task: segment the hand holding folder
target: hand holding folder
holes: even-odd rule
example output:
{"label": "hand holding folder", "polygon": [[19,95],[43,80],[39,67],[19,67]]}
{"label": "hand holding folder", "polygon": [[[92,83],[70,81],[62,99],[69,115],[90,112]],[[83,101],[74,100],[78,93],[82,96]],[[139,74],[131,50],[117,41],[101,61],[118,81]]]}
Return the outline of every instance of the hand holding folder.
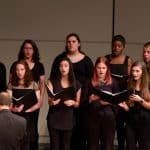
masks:
{"label": "hand holding folder", "polygon": [[55,93],[49,88],[47,84],[45,84],[46,89],[48,96],[56,100],[57,99],[59,99],[63,94],[63,90],[59,92]]}
{"label": "hand holding folder", "polygon": [[93,88],[93,94],[100,96],[101,99],[106,101],[112,104],[117,104],[121,102],[126,101],[133,92],[132,90],[124,90],[120,92],[115,93],[111,93],[111,92],[100,89]]}
{"label": "hand holding folder", "polygon": [[13,106],[17,106],[18,107],[23,104],[24,105],[23,110],[23,112],[31,107],[37,103],[37,98],[35,92],[35,90],[31,89],[13,89],[13,93],[12,98]]}
{"label": "hand holding folder", "polygon": [[72,87],[64,88],[58,92],[56,93],[55,93],[49,88],[47,84],[44,86],[46,86],[46,90],[49,97],[53,98],[55,100],[59,99],[63,100],[70,99],[70,94],[71,96],[75,94],[75,90],[74,92],[75,89]]}

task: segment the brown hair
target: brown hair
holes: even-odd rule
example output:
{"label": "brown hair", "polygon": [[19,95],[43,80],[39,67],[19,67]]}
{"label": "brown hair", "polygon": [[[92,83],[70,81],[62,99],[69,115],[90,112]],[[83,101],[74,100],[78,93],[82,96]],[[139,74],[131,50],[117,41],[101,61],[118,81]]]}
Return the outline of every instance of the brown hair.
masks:
{"label": "brown hair", "polygon": [[26,61],[24,60],[20,60],[22,61],[17,61],[13,67],[12,70],[12,74],[11,81],[10,81],[13,87],[14,86],[19,86],[19,80],[20,80],[17,75],[16,72],[16,67],[18,64],[22,64],[25,68],[24,84],[24,87],[28,87],[31,83],[33,80],[32,74],[30,69],[29,68],[29,67]]}
{"label": "brown hair", "polygon": [[150,42],[148,42],[144,44],[144,48],[148,47],[149,45],[150,47]]}

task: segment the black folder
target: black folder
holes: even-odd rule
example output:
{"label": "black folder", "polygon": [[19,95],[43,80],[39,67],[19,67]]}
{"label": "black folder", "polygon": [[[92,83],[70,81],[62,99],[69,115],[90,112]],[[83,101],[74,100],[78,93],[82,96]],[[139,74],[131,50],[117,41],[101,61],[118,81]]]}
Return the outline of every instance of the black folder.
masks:
{"label": "black folder", "polygon": [[124,90],[120,92],[114,93],[110,93],[112,92],[106,91],[101,89],[93,88],[93,94],[100,96],[101,99],[106,101],[112,104],[117,104],[124,101],[128,100],[129,96],[133,93],[133,90]]}
{"label": "black folder", "polygon": [[24,105],[23,112],[31,107],[37,103],[37,99],[36,95],[35,90],[31,89],[12,89],[12,93],[13,93],[12,97],[12,101],[14,106],[20,106],[22,104]]}
{"label": "black folder", "polygon": [[76,94],[75,89],[75,88],[71,86],[72,87],[64,88],[58,92],[56,93],[55,93],[49,88],[47,84],[44,86],[46,86],[46,90],[49,97],[54,98],[54,100],[60,99],[63,100],[69,99],[73,96],[72,95]]}

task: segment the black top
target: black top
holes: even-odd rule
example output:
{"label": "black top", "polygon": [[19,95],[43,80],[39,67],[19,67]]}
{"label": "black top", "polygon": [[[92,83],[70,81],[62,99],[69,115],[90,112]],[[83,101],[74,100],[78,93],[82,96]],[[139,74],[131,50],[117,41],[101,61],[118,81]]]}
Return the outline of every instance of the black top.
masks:
{"label": "black top", "polygon": [[128,62],[129,56],[125,56],[125,59],[123,64],[111,64],[111,55],[106,55],[106,58],[109,60],[110,64],[111,73],[113,74],[124,75],[128,75]]}
{"label": "black top", "polygon": [[[79,62],[73,63],[72,62],[74,73],[76,78],[81,84],[81,85],[85,84],[86,81],[91,77],[93,69],[93,64],[91,60],[88,56],[84,55],[86,56],[81,60]],[[54,59],[51,70],[50,78],[50,80],[52,76],[55,76],[56,71],[59,66],[59,64],[58,64],[60,59],[67,56],[67,54],[68,53],[64,52],[63,53],[59,55]]]}
{"label": "black top", "polygon": [[0,149],[3,150],[21,150],[21,145],[24,139],[26,130],[26,120],[23,118],[12,113],[8,110],[1,110],[0,113]]}
{"label": "black top", "polygon": [[83,85],[89,80],[92,74],[93,68],[93,64],[91,60],[88,56],[85,56],[83,59],[78,62],[74,63],[72,63],[74,72],[75,74],[76,79]]}
{"label": "black top", "polygon": [[42,63],[40,62],[36,62],[34,66],[31,71],[32,71],[32,76],[33,74],[34,81],[38,82],[40,78],[40,76],[44,75],[45,73],[44,67]]}
{"label": "black top", "polygon": [[[45,73],[44,67],[42,63],[40,62],[35,62],[35,64],[33,68],[31,70],[33,77],[34,81],[38,82],[40,78],[40,76],[44,75]],[[10,69],[10,73],[12,73],[12,70],[13,68],[17,62],[16,60],[12,65]]]}
{"label": "black top", "polygon": [[[135,102],[133,106],[133,107],[130,108],[128,117],[127,122],[128,123],[132,125],[134,127],[141,127],[139,128],[146,126],[144,127],[148,127],[149,126],[150,128],[150,110],[146,109],[142,106],[141,105],[140,103],[136,102]],[[135,91],[135,94],[140,95],[140,91]],[[150,132],[146,131],[149,133],[150,133]]]}
{"label": "black top", "polygon": [[[94,93],[93,92],[93,88],[95,88],[91,83],[91,81],[90,81],[86,84],[85,88],[85,92],[84,96],[85,94],[84,101],[84,105],[88,106],[88,108],[93,109],[98,109],[104,106],[100,105],[100,100],[98,99],[90,103],[89,102],[89,96],[93,94],[96,94]],[[108,84],[104,83],[104,84],[100,86],[95,86],[98,87],[100,89],[111,92],[112,93],[116,93],[120,91],[120,89],[118,83],[115,79],[112,79],[112,84]]]}
{"label": "black top", "polygon": [[[64,105],[63,101],[66,100],[70,99],[75,100],[76,100],[76,92],[79,90],[80,86],[80,85],[77,81],[76,85],[76,89],[75,87],[69,87],[67,88],[72,88],[72,91],[68,92],[67,94],[63,95],[59,104],[55,106],[51,106],[49,109],[47,120],[48,120],[52,128],[56,129],[65,130],[71,130],[73,127],[75,123],[74,115],[73,111],[74,109],[73,107],[69,107],[65,105]],[[53,85],[53,89],[55,93],[60,92],[58,91],[66,90],[66,88],[62,88],[60,84],[58,82],[54,82],[52,83]]]}
{"label": "black top", "polygon": [[6,69],[4,64],[0,62],[0,92],[7,90],[6,89]]}
{"label": "black top", "polygon": [[129,56],[125,56],[125,59],[123,64],[111,64],[111,55],[106,55],[106,58],[109,60],[110,64],[110,69],[112,74],[125,76],[125,78],[119,78],[115,76],[112,76],[116,79],[116,81],[117,79],[120,84],[120,86],[121,90],[122,90],[126,89],[126,85],[128,84],[126,84],[128,73],[128,62]]}

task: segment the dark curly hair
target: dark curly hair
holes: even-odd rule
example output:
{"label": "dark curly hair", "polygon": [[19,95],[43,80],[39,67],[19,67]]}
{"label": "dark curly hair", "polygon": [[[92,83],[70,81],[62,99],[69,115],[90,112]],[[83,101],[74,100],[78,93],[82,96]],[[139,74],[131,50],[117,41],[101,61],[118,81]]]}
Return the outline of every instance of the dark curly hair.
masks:
{"label": "dark curly hair", "polygon": [[62,58],[60,58],[58,64],[59,64],[56,70],[55,74],[51,79],[56,81],[59,82],[60,82],[61,78],[61,74],[60,69],[59,67],[62,61],[67,61],[69,65],[69,73],[68,75],[69,79],[68,77],[70,85],[74,87],[76,87],[76,85],[75,80],[76,82],[75,77],[73,70],[73,67],[71,62],[69,58],[65,57]]}
{"label": "dark curly hair", "polygon": [[33,40],[29,39],[28,39],[24,40],[24,41],[21,46],[20,49],[19,53],[18,54],[18,59],[19,61],[23,59],[24,59],[25,55],[24,57],[24,47],[26,43],[27,45],[27,43],[32,45],[34,53],[33,54],[32,59],[34,62],[38,62],[40,59],[39,54],[39,50],[36,44]]}

